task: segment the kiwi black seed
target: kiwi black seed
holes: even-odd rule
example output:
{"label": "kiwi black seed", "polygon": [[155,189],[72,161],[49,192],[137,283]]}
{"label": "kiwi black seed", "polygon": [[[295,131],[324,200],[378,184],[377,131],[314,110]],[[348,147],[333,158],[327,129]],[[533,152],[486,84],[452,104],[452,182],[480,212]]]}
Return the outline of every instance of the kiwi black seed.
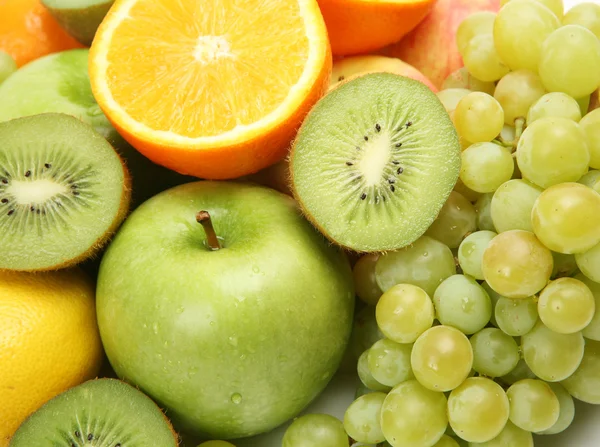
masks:
{"label": "kiwi black seed", "polygon": [[124,382],[116,379],[97,379],[88,381],[60,394],[49,401],[33,414],[19,427],[11,440],[9,447],[147,447],[177,447],[178,438],[169,421],[158,406],[148,397],[140,391]]}
{"label": "kiwi black seed", "polygon": [[290,157],[290,168],[293,192],[308,219],[333,242],[359,252],[387,251],[407,246],[423,234],[434,220],[456,183],[460,168],[460,145],[456,131],[446,111],[434,93],[421,82],[390,73],[372,73],[355,78],[336,87],[316,104],[306,118],[295,140]]}
{"label": "kiwi black seed", "polygon": [[0,123],[0,226],[0,269],[32,271],[56,269],[73,265],[95,253],[122,222],[128,210],[130,199],[130,181],[127,169],[111,145],[90,126],[75,118],[64,114],[49,113],[20,118]]}

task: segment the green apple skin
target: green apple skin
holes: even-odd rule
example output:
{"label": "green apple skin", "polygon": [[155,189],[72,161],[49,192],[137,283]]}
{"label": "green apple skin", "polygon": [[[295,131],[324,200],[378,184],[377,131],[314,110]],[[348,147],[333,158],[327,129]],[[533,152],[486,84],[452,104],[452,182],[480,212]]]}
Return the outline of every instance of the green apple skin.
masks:
{"label": "green apple skin", "polygon": [[[178,429],[192,434],[220,439],[235,439],[269,431],[295,416],[320,394],[338,368],[351,333],[354,302],[354,292],[351,268],[345,255],[327,242],[301,215],[293,199],[272,189],[250,184],[202,181],[178,186],[153,197],[133,212],[121,228],[102,259],[97,286],[97,316],[102,339],[108,357],[118,376],[138,386],[164,407]],[[208,248],[204,229],[194,218],[199,210],[209,211],[217,235],[223,239],[224,247],[214,252]]]}

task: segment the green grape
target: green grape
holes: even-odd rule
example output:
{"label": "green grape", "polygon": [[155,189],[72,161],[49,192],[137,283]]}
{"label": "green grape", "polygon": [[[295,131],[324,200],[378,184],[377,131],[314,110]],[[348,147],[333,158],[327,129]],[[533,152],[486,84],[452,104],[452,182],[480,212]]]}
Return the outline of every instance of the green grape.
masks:
{"label": "green grape", "polygon": [[361,354],[372,346],[377,341],[385,337],[383,333],[379,330],[376,319],[376,310],[375,306],[367,306],[355,314],[355,316],[351,338],[352,350],[355,359],[358,359]]}
{"label": "green grape", "polygon": [[560,409],[560,405],[558,399],[548,384],[541,380],[531,379],[525,379],[511,385],[506,392],[510,403],[510,421],[521,429],[533,432],[539,432],[551,428],[558,420]]}
{"label": "green grape", "polygon": [[578,273],[574,278],[584,283],[593,294],[595,302],[595,311],[594,316],[588,326],[582,330],[582,334],[585,338],[600,341],[600,284],[591,280],[581,273]]}
{"label": "green grape", "polygon": [[373,305],[377,304],[378,301],[382,294],[382,292],[376,281],[375,272],[375,265],[380,255],[371,253],[360,257],[354,266],[353,271],[353,275],[356,294],[361,300],[368,304]]}
{"label": "green grape", "polygon": [[561,277],[565,277],[572,276],[578,269],[574,255],[555,252],[552,252],[554,263],[553,272],[551,278],[554,279]]}
{"label": "green grape", "polygon": [[582,253],[576,254],[575,257],[577,265],[582,273],[591,280],[596,282],[600,282],[600,244],[597,244],[588,250]]}
{"label": "green grape", "polygon": [[590,2],[585,2],[574,6],[566,13],[562,21],[562,25],[579,25],[588,29],[596,35],[596,37],[600,38],[600,5]]}
{"label": "green grape", "polygon": [[500,80],[497,85],[494,96],[501,105],[504,111],[505,123],[512,126],[518,118],[525,118],[532,104],[536,103],[546,92],[546,91],[538,75],[528,70],[521,69],[509,73]]}
{"label": "green grape", "polygon": [[509,298],[527,298],[534,295],[544,287],[550,278],[553,268],[553,260],[551,252],[539,241],[533,233],[521,230],[511,230],[498,234],[490,243],[484,253],[482,265],[485,279],[489,286],[502,295]]}
{"label": "green grape", "polygon": [[[545,6],[553,12],[556,16],[559,19],[563,18],[564,10],[563,0],[534,0]],[[507,3],[512,0],[500,0],[500,7],[504,6]]]}
{"label": "green grape", "polygon": [[446,412],[447,406],[447,400],[443,393],[429,390],[414,379],[400,384],[389,393],[383,404],[381,412],[381,427],[388,442],[395,447],[426,446],[432,446],[443,437],[448,421]]}
{"label": "green grape", "polygon": [[516,366],[520,359],[519,348],[513,338],[497,328],[485,328],[475,334],[469,339],[473,350],[473,369],[481,375],[494,378],[503,376],[511,372]]}
{"label": "green grape", "polygon": [[526,334],[532,330],[538,320],[537,304],[533,297],[529,298],[516,300],[503,297],[497,301],[494,312],[497,325],[505,334],[512,336],[521,336]]}
{"label": "green grape", "polygon": [[462,161],[460,173],[460,178],[467,187],[475,191],[483,193],[490,193],[495,191],[504,183],[511,179],[514,169],[514,163],[513,158],[509,149],[494,143],[489,142],[475,143],[462,152]]}
{"label": "green grape", "polygon": [[441,325],[433,327],[421,335],[414,344],[411,356],[411,365],[416,378],[422,385],[431,390],[443,392],[452,390],[462,383],[470,374],[473,361],[473,352],[468,338],[461,332],[453,327]]}
{"label": "green grape", "polygon": [[492,306],[492,313],[490,318],[490,322],[493,326],[498,327],[498,325],[495,318],[495,314],[494,310],[497,303],[500,298],[504,298],[499,294],[491,288],[488,283],[484,281],[480,284],[488,294],[490,298]]}
{"label": "green grape", "polygon": [[492,231],[487,231],[483,230],[472,233],[463,240],[458,250],[458,258],[462,271],[466,274],[478,280],[483,280],[482,262],[483,254],[491,240],[498,234]]}
{"label": "green grape", "polygon": [[391,340],[398,343],[412,343],[424,332],[432,326],[435,315],[432,301],[428,294],[420,287],[408,284],[397,284],[383,294],[376,308],[376,319],[382,333]]}
{"label": "green grape", "polygon": [[200,447],[235,447],[235,445],[225,441],[219,440],[213,440],[205,442],[204,442],[197,446]]}
{"label": "green grape", "polygon": [[593,340],[586,340],[585,347],[585,351],[580,365],[574,373],[565,380],[561,382],[562,384],[570,394],[574,398],[587,403],[596,405],[600,404],[600,342]]}
{"label": "green grape", "polygon": [[374,391],[387,392],[392,388],[383,384],[382,384],[375,379],[372,374],[369,367],[369,348],[359,357],[357,365],[357,372],[360,380],[363,385],[369,389]]}
{"label": "green grape", "polygon": [[508,421],[509,413],[509,402],[507,396],[502,387],[490,379],[479,377],[473,377],[467,379],[458,387],[451,392],[448,398],[448,417],[450,425],[459,437],[469,442],[485,442],[497,437]]}
{"label": "green grape", "polygon": [[380,392],[365,394],[353,401],[347,409],[344,416],[343,425],[347,434],[356,441],[364,443],[379,443],[385,441],[385,438],[381,428],[380,421],[382,406],[387,394]]}
{"label": "green grape", "polygon": [[0,49],[0,84],[5,80],[13,73],[18,69],[16,62],[12,57],[12,56],[5,52]]}
{"label": "green grape", "polygon": [[525,180],[519,179],[512,179],[501,185],[494,193],[491,202],[490,210],[491,216],[494,226],[499,232],[503,232],[511,230],[523,230],[532,232],[533,228],[531,221],[531,211],[535,202],[543,190],[539,187]]}
{"label": "green grape", "polygon": [[531,432],[523,430],[515,425],[509,420],[498,436],[489,441],[481,443],[469,443],[467,447],[534,447],[533,437]]}
{"label": "green grape", "polygon": [[482,194],[474,191],[466,187],[463,182],[459,178],[456,183],[454,189],[454,190],[462,195],[468,200],[473,203],[480,199],[482,195]]}
{"label": "green grape", "polygon": [[578,25],[566,25],[553,32],[544,42],[538,68],[540,77],[547,91],[561,91],[575,98],[591,94],[600,84],[600,41],[590,30]]}
{"label": "green grape", "polygon": [[[535,375],[541,379],[550,382],[557,382],[565,379],[575,372],[582,360],[584,349],[584,339],[581,333],[569,334],[558,334],[547,327],[539,320],[532,330],[521,337],[521,346],[524,360]],[[540,431],[545,429],[537,429]]]}
{"label": "green grape", "polygon": [[580,122],[582,115],[580,107],[576,100],[564,93],[560,92],[552,92],[544,95],[530,107],[527,116],[527,124],[529,125],[541,118],[557,117],[569,119],[575,122]]}
{"label": "green grape", "polygon": [[[594,169],[590,170],[577,181],[577,183],[580,183],[593,189],[596,184],[600,181],[600,170]],[[583,129],[581,122],[580,124],[581,128]],[[589,139],[588,142],[588,147],[590,147],[589,144]],[[587,116],[591,114],[585,115]]]}
{"label": "green grape", "polygon": [[485,82],[492,82],[501,78],[509,72],[509,68],[499,57],[494,41],[494,37],[492,33],[482,33],[473,37],[461,53],[465,67],[471,73],[477,78]]}
{"label": "green grape", "polygon": [[592,293],[585,283],[573,278],[560,278],[549,283],[542,291],[539,296],[538,305],[538,312],[540,319],[550,330],[563,334],[571,334],[581,331],[588,326],[594,316],[595,310],[595,300]]}
{"label": "green grape", "polygon": [[[485,82],[478,79],[468,72],[467,67],[462,67],[451,73],[444,81],[442,85],[442,89],[454,89],[458,88],[463,89],[467,89],[476,92],[483,92],[492,95],[495,89],[495,84],[492,82]],[[462,23],[480,14],[487,15],[491,15],[492,21],[492,25],[495,14],[487,11],[472,14]]]}
{"label": "green grape", "polygon": [[461,53],[465,51],[472,39],[477,36],[483,34],[489,34],[493,32],[494,22],[496,15],[495,13],[488,11],[481,11],[468,15],[459,25],[456,34],[456,41],[457,47]]}
{"label": "green grape", "polygon": [[570,426],[575,416],[575,408],[573,398],[565,388],[560,383],[548,383],[548,384],[558,399],[559,403],[559,416],[557,422],[548,429],[537,433],[539,435],[550,435],[562,432]]}
{"label": "green grape", "polygon": [[533,379],[538,378],[531,370],[527,365],[524,359],[520,359],[515,368],[511,372],[506,375],[498,379],[502,382],[507,385],[511,385],[521,380],[526,379]]}
{"label": "green grape", "polygon": [[471,277],[456,274],[444,280],[437,289],[434,294],[433,300],[438,320],[444,325],[451,326],[466,334],[472,334],[480,330],[487,325],[490,320],[492,312],[492,305],[491,300],[487,293],[480,284]]}
{"label": "green grape", "polygon": [[560,26],[560,22],[554,13],[536,1],[521,0],[523,1],[509,3],[500,10],[495,21],[493,34],[498,54],[501,60],[512,70],[526,69],[536,73],[540,58],[544,41],[550,34]]}
{"label": "green grape", "polygon": [[282,447],[321,447],[325,446],[332,447],[349,447],[349,440],[341,421],[331,415],[325,414],[308,414],[295,419],[287,429],[283,437],[282,443]]}
{"label": "green grape", "polygon": [[378,382],[386,386],[393,387],[400,383],[414,378],[411,368],[411,357],[412,345],[397,343],[391,340],[384,339],[376,342],[368,351],[368,367],[371,374]]}
{"label": "green grape", "polygon": [[539,196],[534,205],[531,216],[533,228],[536,235],[545,246],[554,251],[567,254],[582,253],[594,247],[600,240],[600,194],[582,184],[569,182],[555,185],[548,188]]}
{"label": "green grape", "polygon": [[[580,127],[584,133],[590,154],[590,160],[589,164],[592,169],[600,169],[600,109],[595,109],[584,116],[580,122]],[[589,171],[592,172],[596,172],[595,176],[599,176],[600,176],[600,171]],[[592,184],[586,185],[592,187],[597,183],[596,181]]]}
{"label": "green grape", "polygon": [[441,439],[435,444],[431,447],[460,447],[460,446],[456,440],[455,440],[451,437],[447,435],[443,435]]}
{"label": "green grape", "polygon": [[448,277],[456,273],[456,267],[453,254],[446,245],[428,236],[423,236],[412,244],[400,250],[386,253],[380,257],[376,265],[376,279],[381,289],[385,292],[397,284],[411,284],[422,288],[431,297],[439,284]]}
{"label": "green grape", "polygon": [[526,128],[519,140],[516,153],[518,165],[523,177],[533,183],[543,188],[565,182],[575,182],[587,172],[590,156],[585,136],[579,125],[571,120],[563,118],[541,118]]}
{"label": "green grape", "polygon": [[476,143],[479,142],[487,142],[492,140],[500,134],[504,124],[504,113],[501,106],[495,98],[487,93],[479,92],[472,92],[461,99],[455,109],[453,117],[458,133],[469,141]]}
{"label": "green grape", "polygon": [[452,115],[461,99],[472,92],[470,90],[463,88],[450,88],[441,90],[437,94],[438,98],[445,108],[448,113]]}
{"label": "green grape", "polygon": [[451,248],[458,248],[464,237],[468,234],[476,230],[476,213],[472,204],[463,196],[455,191],[452,191],[437,217],[425,234],[441,242]]}
{"label": "green grape", "polygon": [[477,228],[482,231],[488,231],[497,232],[493,222],[491,215],[491,204],[493,195],[491,192],[486,194],[482,194],[477,200],[474,206],[477,216]]}

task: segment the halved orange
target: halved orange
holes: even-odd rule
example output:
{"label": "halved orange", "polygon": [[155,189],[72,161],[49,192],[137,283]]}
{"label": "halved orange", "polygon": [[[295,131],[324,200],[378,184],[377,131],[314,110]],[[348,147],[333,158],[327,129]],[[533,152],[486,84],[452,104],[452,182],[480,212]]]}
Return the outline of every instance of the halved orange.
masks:
{"label": "halved orange", "polygon": [[98,30],[91,48],[89,70],[93,92],[100,106],[114,126],[136,149],[155,162],[182,173],[210,179],[228,179],[250,174],[275,163],[286,155],[290,142],[309,109],[327,90],[331,69],[331,53],[325,25],[316,0],[117,0]]}

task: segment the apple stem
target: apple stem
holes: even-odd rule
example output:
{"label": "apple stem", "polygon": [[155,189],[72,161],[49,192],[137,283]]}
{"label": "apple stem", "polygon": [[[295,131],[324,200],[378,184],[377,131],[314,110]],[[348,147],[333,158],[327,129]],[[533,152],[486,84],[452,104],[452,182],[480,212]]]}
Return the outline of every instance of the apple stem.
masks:
{"label": "apple stem", "polygon": [[202,225],[204,229],[207,239],[208,246],[213,250],[218,250],[222,248],[215,231],[212,222],[210,215],[208,211],[203,210],[196,213],[196,221]]}

